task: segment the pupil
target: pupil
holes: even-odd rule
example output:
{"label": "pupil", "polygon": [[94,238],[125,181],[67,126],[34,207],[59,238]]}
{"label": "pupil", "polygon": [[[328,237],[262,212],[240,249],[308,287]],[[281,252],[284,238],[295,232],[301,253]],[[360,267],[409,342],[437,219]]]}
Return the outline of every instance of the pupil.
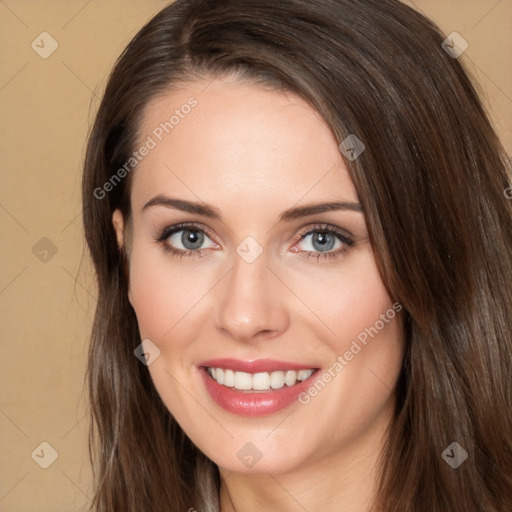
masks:
{"label": "pupil", "polygon": [[[320,251],[328,250],[332,249],[334,240],[332,235],[330,233],[320,232],[316,234],[315,233],[313,240],[313,246],[314,246],[316,250],[322,250]],[[330,246],[326,248],[326,244],[329,245],[329,241],[331,242]],[[320,244],[318,248],[316,245],[317,241]]]}
{"label": "pupil", "polygon": [[188,230],[184,230],[182,237],[182,242],[184,246],[188,249],[196,249],[202,245],[204,235],[198,231]]}

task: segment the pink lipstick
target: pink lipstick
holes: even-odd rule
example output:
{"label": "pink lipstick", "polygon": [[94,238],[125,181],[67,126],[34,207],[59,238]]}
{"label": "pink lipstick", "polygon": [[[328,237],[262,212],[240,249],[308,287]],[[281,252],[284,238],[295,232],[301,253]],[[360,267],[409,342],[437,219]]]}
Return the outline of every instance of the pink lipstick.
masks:
{"label": "pink lipstick", "polygon": [[198,365],[205,386],[212,399],[225,410],[234,414],[249,416],[261,416],[275,413],[287,407],[297,400],[298,396],[312,384],[312,376],[317,373],[318,368],[312,365],[266,359],[246,361],[224,358],[204,361]]}

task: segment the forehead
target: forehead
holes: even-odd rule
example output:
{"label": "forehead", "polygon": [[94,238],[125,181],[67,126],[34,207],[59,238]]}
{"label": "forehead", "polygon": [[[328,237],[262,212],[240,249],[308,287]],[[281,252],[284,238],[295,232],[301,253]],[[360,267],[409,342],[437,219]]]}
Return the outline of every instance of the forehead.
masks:
{"label": "forehead", "polygon": [[226,208],[233,204],[255,213],[262,207],[284,209],[304,199],[308,202],[319,200],[356,200],[356,194],[334,137],[322,117],[304,100],[293,93],[268,90],[248,83],[218,79],[211,81],[191,82],[169,91],[150,102],[145,110],[139,132],[138,148],[144,145],[151,147],[134,170],[132,189],[132,203],[135,209],[155,195],[164,193],[196,201],[200,200]]}

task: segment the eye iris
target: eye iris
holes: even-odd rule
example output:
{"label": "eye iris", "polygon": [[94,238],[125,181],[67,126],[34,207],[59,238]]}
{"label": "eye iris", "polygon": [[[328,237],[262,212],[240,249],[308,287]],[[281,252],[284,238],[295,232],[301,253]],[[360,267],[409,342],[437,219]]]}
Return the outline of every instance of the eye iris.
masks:
{"label": "eye iris", "polygon": [[[181,241],[185,248],[191,250],[196,249],[202,245],[204,238],[204,234],[196,230],[183,230]],[[187,245],[192,243],[192,246]]]}
{"label": "eye iris", "polygon": [[[317,250],[322,251],[326,251],[332,249],[334,245],[335,240],[333,235],[329,233],[325,232],[318,232],[313,234],[313,247]],[[321,245],[317,246],[317,241]],[[327,244],[330,247],[326,247]]]}

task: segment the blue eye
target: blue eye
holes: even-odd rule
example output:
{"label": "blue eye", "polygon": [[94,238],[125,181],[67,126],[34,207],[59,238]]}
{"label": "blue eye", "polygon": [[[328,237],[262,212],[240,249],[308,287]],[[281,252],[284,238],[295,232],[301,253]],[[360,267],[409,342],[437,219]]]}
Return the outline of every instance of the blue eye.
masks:
{"label": "blue eye", "polygon": [[[159,236],[156,241],[162,244],[164,251],[180,258],[184,256],[199,257],[206,256],[207,249],[215,248],[219,246],[212,241],[205,230],[194,224],[181,224],[165,228]],[[308,258],[315,258],[318,262],[319,258],[336,258],[347,252],[354,244],[353,239],[339,229],[325,225],[316,225],[300,235],[299,243],[311,237],[305,249],[299,250],[293,247],[292,252],[303,254]],[[210,241],[210,247],[202,247],[206,239]],[[181,249],[175,245],[182,245]]]}
{"label": "blue eye", "polygon": [[[305,240],[311,237],[311,241],[306,245],[310,246],[304,250],[298,250],[294,249],[293,252],[301,253],[305,253],[307,258],[316,258],[317,261],[321,258],[336,258],[347,252],[354,244],[353,239],[338,229],[324,225],[319,225],[309,229],[306,233],[300,235],[300,241]],[[337,249],[333,251],[334,247]]]}
{"label": "blue eye", "polygon": [[[157,241],[162,243],[164,250],[178,256],[192,256],[199,257],[203,256],[203,250],[199,248],[203,245],[205,238],[209,238],[204,230],[192,224],[183,224],[175,226],[171,226],[167,228],[162,232]],[[183,249],[174,247],[175,243],[180,243],[183,247]],[[209,247],[214,247],[217,245],[213,244]]]}

